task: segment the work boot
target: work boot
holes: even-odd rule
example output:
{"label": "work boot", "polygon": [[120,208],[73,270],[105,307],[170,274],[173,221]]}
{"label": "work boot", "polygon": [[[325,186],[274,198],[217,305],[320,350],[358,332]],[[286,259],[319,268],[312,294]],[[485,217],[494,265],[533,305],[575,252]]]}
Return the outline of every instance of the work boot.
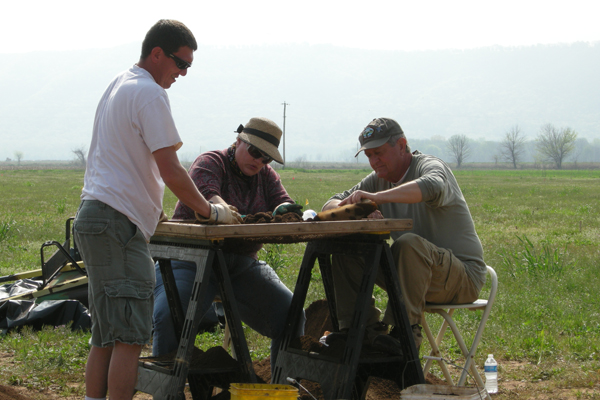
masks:
{"label": "work boot", "polygon": [[343,329],[337,332],[332,332],[328,334],[325,338],[325,344],[329,346],[333,344],[334,342],[347,341],[348,331],[348,329]]}
{"label": "work boot", "polygon": [[[413,338],[414,339],[417,350],[418,351],[420,350],[421,342],[422,344],[423,338],[421,332],[421,328],[419,324],[415,324],[411,326],[411,327]],[[393,326],[390,332],[390,336],[398,340],[401,340],[401,336],[399,327]]]}
{"label": "work boot", "polygon": [[[387,335],[388,331],[388,325],[380,321],[366,327],[363,341],[363,345],[371,345],[373,341],[377,336],[382,335]],[[348,333],[348,329],[346,328],[337,332],[333,332],[328,335],[325,339],[325,343],[329,345],[335,341],[347,340]]]}
{"label": "work boot", "polygon": [[386,334],[382,334],[375,337],[370,345],[377,350],[395,356],[403,356],[402,346],[400,341],[390,335]]}
{"label": "work boot", "polygon": [[365,334],[365,343],[369,344],[373,343],[375,338],[381,335],[387,335],[389,331],[389,325],[383,322],[379,321],[366,327]]}
{"label": "work boot", "polygon": [[391,331],[388,335],[389,330],[389,326],[381,321],[380,323],[367,327],[366,338],[368,338],[369,344],[375,349],[381,352],[397,356],[403,356],[402,347],[400,341],[391,335]]}
{"label": "work boot", "polygon": [[[390,331],[389,335],[383,334],[374,338],[372,342],[372,346],[380,351],[397,356],[402,356],[403,354],[402,350],[400,329],[394,326]],[[423,338],[421,332],[421,327],[417,324],[411,326],[414,341],[418,352],[419,352]]]}

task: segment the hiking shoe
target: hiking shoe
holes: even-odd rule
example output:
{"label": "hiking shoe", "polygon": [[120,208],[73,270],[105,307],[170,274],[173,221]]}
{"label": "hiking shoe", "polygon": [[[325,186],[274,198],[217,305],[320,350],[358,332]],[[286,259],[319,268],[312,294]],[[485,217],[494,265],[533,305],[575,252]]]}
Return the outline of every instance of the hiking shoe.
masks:
{"label": "hiking shoe", "polygon": [[382,352],[396,356],[402,356],[403,354],[401,342],[396,339],[390,335],[386,334],[382,334],[375,337],[370,345],[375,349]]}
{"label": "hiking shoe", "polygon": [[325,344],[329,346],[330,345],[337,342],[347,342],[348,332],[347,330],[343,330],[343,331],[329,333],[325,338]]}
{"label": "hiking shoe", "polygon": [[[366,327],[363,342],[363,346],[370,345],[377,336],[382,335],[387,335],[388,331],[388,325],[384,323],[379,321]],[[347,341],[348,329],[343,329],[338,332],[333,332],[329,334],[325,337],[325,343],[329,345],[337,341]]]}
{"label": "hiking shoe", "polygon": [[365,332],[365,338],[364,342],[368,344],[372,343],[377,336],[383,335],[387,335],[389,331],[389,326],[385,323],[379,321],[366,327]]}
{"label": "hiking shoe", "polygon": [[[417,324],[411,326],[413,338],[414,339],[417,351],[419,351],[423,340],[423,337],[421,331],[421,326]],[[391,330],[389,335],[397,340],[401,340],[400,330],[398,327],[394,326]]]}

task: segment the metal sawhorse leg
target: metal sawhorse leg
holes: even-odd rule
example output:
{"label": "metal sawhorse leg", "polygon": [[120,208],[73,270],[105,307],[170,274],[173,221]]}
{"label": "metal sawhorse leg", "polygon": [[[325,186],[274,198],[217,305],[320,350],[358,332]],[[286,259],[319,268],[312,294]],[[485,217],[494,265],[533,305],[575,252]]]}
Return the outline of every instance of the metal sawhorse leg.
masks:
{"label": "metal sawhorse leg", "polygon": [[[309,242],[305,252],[287,320],[285,336],[282,342],[274,374],[274,383],[286,383],[288,377],[298,380],[305,379],[320,383],[325,399],[341,399],[364,398],[371,375],[395,380],[401,388],[424,382],[423,374],[403,301],[396,270],[390,249],[386,241],[389,235],[357,235],[343,239],[332,239]],[[330,258],[332,254],[344,254],[364,257],[365,267],[360,291],[356,303],[354,316],[343,353],[340,358],[327,357],[290,347],[305,302],[312,270],[317,259],[322,272],[323,281],[333,323],[338,328],[335,307]],[[383,272],[389,296],[388,306],[392,308],[397,325],[405,340],[401,341],[405,357],[396,357],[385,355],[378,357],[361,357],[361,352],[367,317],[366,313],[372,294],[378,268]]]}
{"label": "metal sawhorse leg", "polygon": [[[155,400],[183,400],[186,380],[190,383],[193,399],[210,398],[213,386],[224,387],[233,378],[243,382],[256,382],[256,378],[245,338],[243,332],[238,310],[222,251],[214,244],[208,241],[199,246],[195,240],[194,245],[174,243],[158,243],[153,241],[150,245],[151,254],[159,263],[175,327],[175,332],[181,337],[174,361],[170,366],[140,360],[136,390],[152,394]],[[232,338],[232,344],[240,367],[228,370],[205,368],[194,368],[190,366],[195,338],[202,316],[200,305],[205,296],[211,272],[214,272],[219,282],[221,299]],[[184,319],[181,304],[170,265],[170,260],[178,260],[196,262],[197,269],[187,313]]]}

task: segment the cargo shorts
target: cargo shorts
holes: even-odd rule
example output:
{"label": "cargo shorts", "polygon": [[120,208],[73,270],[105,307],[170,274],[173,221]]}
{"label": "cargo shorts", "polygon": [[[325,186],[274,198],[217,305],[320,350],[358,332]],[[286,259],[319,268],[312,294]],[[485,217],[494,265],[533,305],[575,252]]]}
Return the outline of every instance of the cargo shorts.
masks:
{"label": "cargo shorts", "polygon": [[152,331],[152,318],[154,297],[155,275],[154,264],[149,252],[148,245],[142,232],[123,214],[104,203],[96,200],[82,200],[74,222],[74,236],[88,274],[88,296],[92,325],[91,344],[97,347],[113,346],[115,341],[130,344],[144,345],[150,342]]}

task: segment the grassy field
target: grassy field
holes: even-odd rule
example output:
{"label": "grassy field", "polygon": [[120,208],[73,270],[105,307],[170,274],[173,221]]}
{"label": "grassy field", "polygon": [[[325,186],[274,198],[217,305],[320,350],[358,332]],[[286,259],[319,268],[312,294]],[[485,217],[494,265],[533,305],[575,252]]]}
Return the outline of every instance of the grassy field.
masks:
{"label": "grassy field", "polygon": [[[574,398],[600,398],[600,297],[597,293],[600,282],[600,170],[577,171],[530,170],[520,171],[469,170],[455,172],[467,200],[485,251],[485,261],[496,269],[500,282],[498,296],[478,353],[481,365],[487,353],[493,353],[499,362],[501,379],[534,383],[548,393],[571,388]],[[83,181],[83,170],[13,170],[0,172],[0,276],[40,267],[39,247],[46,240],[64,240],[64,219],[75,214]],[[12,333],[0,338],[0,351],[12,355],[10,365],[0,364],[0,384],[10,383],[36,388],[53,388],[64,395],[82,390],[68,383],[81,382],[89,333],[71,333],[66,327],[35,332]],[[331,195],[351,187],[367,174],[368,170],[323,170],[319,171],[286,169],[280,171],[284,185],[292,197],[307,208],[318,210]],[[305,244],[267,245],[262,256],[274,266],[288,287],[293,288]],[[268,342],[248,329],[247,336],[254,359],[268,356]],[[199,336],[197,343],[204,348],[220,344],[222,332]],[[311,286],[307,304],[324,296],[319,284]],[[474,324],[475,314],[458,317],[458,324],[465,330]],[[165,210],[169,215],[175,207],[175,198],[168,190],[165,199]],[[498,399],[514,398],[513,392],[504,388],[501,380]],[[449,340],[446,348],[454,358],[460,359],[458,347]],[[387,296],[380,289],[376,294],[378,304],[384,308]],[[428,348],[425,344],[420,354],[426,354]],[[518,363],[519,368],[507,368]]]}

